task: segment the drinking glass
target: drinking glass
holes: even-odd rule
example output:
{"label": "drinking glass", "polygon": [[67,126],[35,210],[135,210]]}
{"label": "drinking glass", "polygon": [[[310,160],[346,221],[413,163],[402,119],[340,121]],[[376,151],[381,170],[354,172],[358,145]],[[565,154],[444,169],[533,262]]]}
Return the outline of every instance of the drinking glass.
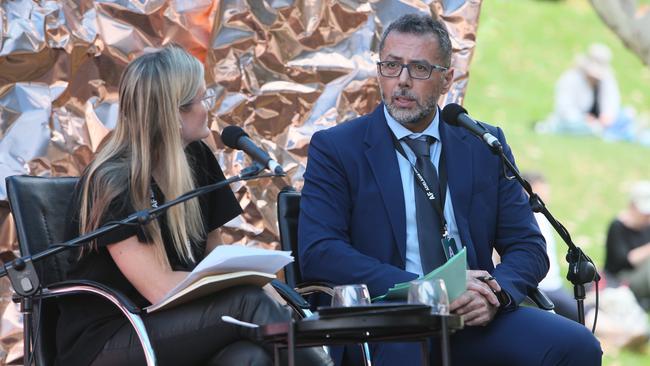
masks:
{"label": "drinking glass", "polygon": [[334,307],[344,307],[361,306],[370,305],[371,300],[367,286],[364,284],[353,284],[349,285],[334,286],[333,290],[334,292],[332,297],[331,306]]}
{"label": "drinking glass", "polygon": [[431,306],[431,310],[432,314],[449,315],[449,300],[445,283],[443,279],[431,279],[429,280],[418,280],[410,282],[408,293],[408,304],[423,304]]}

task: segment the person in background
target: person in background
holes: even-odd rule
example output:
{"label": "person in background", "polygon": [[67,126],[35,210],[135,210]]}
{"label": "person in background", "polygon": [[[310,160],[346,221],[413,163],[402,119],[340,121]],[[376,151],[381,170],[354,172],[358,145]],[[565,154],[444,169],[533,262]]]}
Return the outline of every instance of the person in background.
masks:
{"label": "person in background", "polygon": [[629,203],[625,209],[621,211],[611,223],[608,230],[606,245],[605,271],[608,277],[620,281],[623,285],[628,285],[639,301],[647,310],[650,305],[650,181],[639,181],[632,185],[630,192]]}
{"label": "person in background", "polygon": [[[546,241],[546,248],[549,259],[549,270],[546,276],[539,284],[539,286],[555,305],[554,311],[558,314],[575,321],[578,321],[577,305],[575,300],[567,289],[563,285],[563,279],[561,275],[557,252],[554,230],[550,223],[542,213],[534,213],[535,218]],[[541,173],[535,172],[523,173],[523,178],[529,182],[534,192],[547,204],[550,198],[551,189],[545,178]]]}
{"label": "person in background", "polygon": [[576,59],[575,65],[560,76],[555,88],[555,105],[554,112],[545,120],[536,125],[537,132],[565,133],[569,134],[596,135],[608,140],[634,140],[633,119],[633,112],[630,108],[621,109],[620,93],[617,82],[610,65],[612,54],[610,49],[606,45],[595,43],[590,46],[586,54],[579,55]]}

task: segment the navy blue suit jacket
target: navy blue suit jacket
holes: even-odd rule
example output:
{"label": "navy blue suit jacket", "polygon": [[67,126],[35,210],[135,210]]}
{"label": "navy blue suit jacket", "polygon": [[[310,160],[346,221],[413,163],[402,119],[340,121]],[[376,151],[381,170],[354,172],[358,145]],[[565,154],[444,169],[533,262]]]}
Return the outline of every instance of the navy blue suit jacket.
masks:
{"label": "navy blue suit jacket", "polygon": [[[299,251],[301,270],[305,279],[328,281],[337,284],[367,283],[372,297],[383,294],[396,283],[412,280],[418,276],[405,270],[406,228],[404,199],[397,158],[383,110],[382,103],[372,113],[313,134],[310,144],[299,218]],[[544,240],[534,219],[524,191],[516,180],[507,180],[504,176],[504,167],[499,157],[491,153],[483,142],[460,127],[455,127],[441,121],[439,126],[448,175],[448,184],[462,243],[467,249],[468,267],[490,271],[517,305],[523,300],[529,289],[535,288],[548,271],[548,263]],[[500,140],[509,159],[514,161],[501,129],[489,126],[490,132]],[[493,247],[501,256],[501,264],[494,268],[492,261]]]}

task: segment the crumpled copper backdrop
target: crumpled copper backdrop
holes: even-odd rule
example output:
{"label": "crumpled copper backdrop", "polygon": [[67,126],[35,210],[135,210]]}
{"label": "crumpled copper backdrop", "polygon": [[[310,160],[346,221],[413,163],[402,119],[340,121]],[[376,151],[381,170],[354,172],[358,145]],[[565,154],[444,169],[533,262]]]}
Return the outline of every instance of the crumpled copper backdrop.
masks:
{"label": "crumpled copper backdrop", "polygon": [[[376,48],[383,27],[399,15],[409,12],[425,12],[439,15],[446,23],[452,36],[456,79],[452,89],[440,102],[462,102],[468,78],[467,72],[474,48],[481,0],[339,0],[169,0],[73,0],[50,1],[12,0],[0,2],[0,178],[16,174],[64,176],[78,175],[92,157],[100,142],[116,123],[117,83],[124,66],[145,49],[173,42],[184,46],[205,63],[208,87],[217,91],[218,102],[210,117],[213,136],[209,139],[227,176],[236,174],[250,162],[242,152],[224,150],[218,135],[224,126],[234,124],[241,126],[283,165],[289,175],[284,179],[266,179],[233,186],[246,213],[227,225],[224,234],[225,242],[242,242],[269,247],[277,247],[275,197],[285,184],[301,188],[308,144],[313,133],[372,110],[380,100],[375,74]],[[21,357],[19,318],[13,306],[8,306],[10,294],[7,279],[0,281],[0,311],[4,314],[0,334],[0,363]],[[0,204],[0,251],[9,254],[16,249],[16,239],[8,206]],[[6,197],[5,185],[0,183],[0,200]]]}

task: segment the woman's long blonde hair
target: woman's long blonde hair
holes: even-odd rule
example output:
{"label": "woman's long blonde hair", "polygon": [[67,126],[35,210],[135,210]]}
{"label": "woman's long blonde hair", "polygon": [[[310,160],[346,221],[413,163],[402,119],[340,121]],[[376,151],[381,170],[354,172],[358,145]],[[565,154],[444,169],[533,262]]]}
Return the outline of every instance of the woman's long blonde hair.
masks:
{"label": "woman's long blonde hair", "polygon": [[[195,187],[192,172],[184,151],[184,144],[181,137],[181,124],[180,108],[189,104],[196,96],[204,82],[204,72],[202,64],[182,48],[172,45],[155,52],[142,55],[128,64],[121,77],[119,85],[119,113],[117,126],[85,171],[82,183],[80,214],[80,232],[85,233],[95,229],[99,226],[111,203],[127,192],[129,196],[122,198],[131,202],[135,210],[151,208],[151,175],[156,172],[156,182],[167,200],[173,199]],[[190,243],[202,239],[205,235],[198,199],[193,199],[183,204],[177,205],[167,210],[167,223],[174,247],[180,258],[187,263],[195,262]],[[148,237],[159,249],[160,259],[167,262],[159,224],[155,219],[143,228]]]}

